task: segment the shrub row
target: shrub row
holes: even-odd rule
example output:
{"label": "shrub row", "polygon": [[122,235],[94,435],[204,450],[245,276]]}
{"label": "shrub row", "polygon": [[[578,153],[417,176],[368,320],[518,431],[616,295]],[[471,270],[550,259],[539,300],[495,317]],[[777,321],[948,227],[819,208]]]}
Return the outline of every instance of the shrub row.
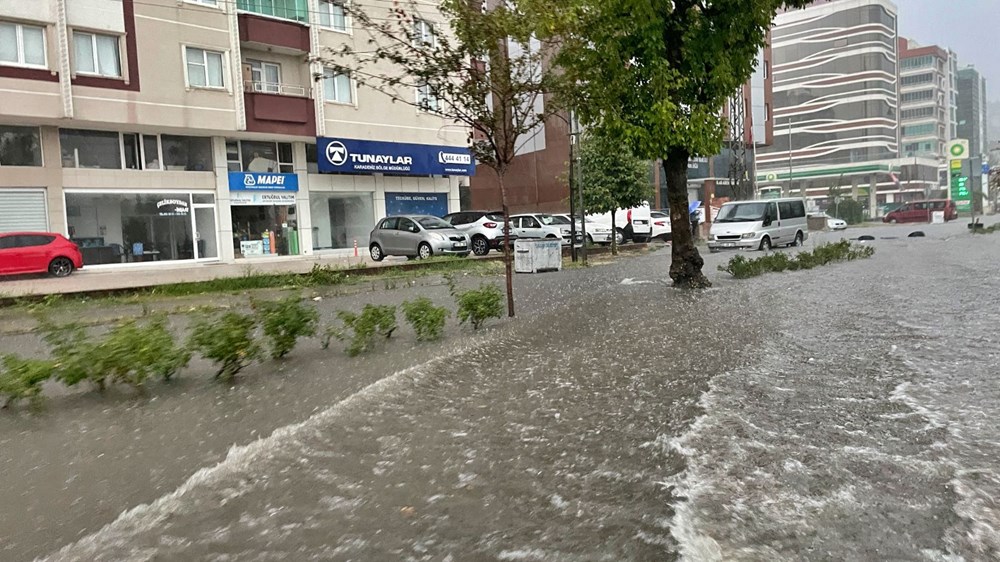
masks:
{"label": "shrub row", "polygon": [[840,261],[848,261],[871,257],[874,253],[874,247],[855,245],[845,239],[834,243],[821,244],[811,251],[805,251],[792,255],[786,253],[776,252],[753,259],[749,259],[742,255],[734,256],[727,264],[718,266],[719,270],[730,274],[737,279],[743,279],[758,276],[768,272],[778,272],[808,269]]}
{"label": "shrub row", "polygon": [[[51,379],[70,387],[86,382],[101,392],[110,384],[126,384],[141,390],[151,376],[167,381],[190,362],[193,351],[215,364],[217,378],[228,381],[250,364],[261,359],[266,350],[272,359],[281,359],[292,351],[301,338],[319,335],[322,348],[327,349],[332,338],[347,342],[345,353],[354,356],[373,349],[377,341],[389,339],[397,328],[396,306],[367,304],[360,313],[337,311],[338,324],[319,331],[319,312],[296,295],[277,301],[251,300],[251,314],[230,311],[201,317],[192,324],[186,346],[181,346],[167,327],[166,315],[149,315],[120,322],[103,334],[92,333],[78,323],[58,325],[41,319],[39,329],[50,350],[49,359],[26,359],[11,354],[0,356],[0,399],[4,408],[23,399],[36,406],[40,403],[43,383]],[[496,285],[484,284],[478,289],[458,291],[450,278],[449,288],[457,301],[460,324],[471,323],[476,330],[489,318],[500,318],[502,314],[502,293]],[[449,313],[446,308],[436,306],[426,296],[402,304],[404,317],[420,341],[440,340]]]}

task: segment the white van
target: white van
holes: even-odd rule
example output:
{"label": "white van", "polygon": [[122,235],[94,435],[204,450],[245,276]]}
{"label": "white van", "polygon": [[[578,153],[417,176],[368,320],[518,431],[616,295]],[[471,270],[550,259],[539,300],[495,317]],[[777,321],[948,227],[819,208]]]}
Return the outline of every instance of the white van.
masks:
{"label": "white van", "polygon": [[[648,202],[643,205],[629,209],[618,209],[615,215],[615,227],[618,231],[618,243],[622,243],[626,238],[636,242],[650,242],[652,231],[650,208]],[[611,217],[610,213],[588,214],[586,218],[588,223],[594,223],[611,227]]]}
{"label": "white van", "polygon": [[804,200],[789,198],[730,202],[723,204],[711,226],[708,244],[710,251],[714,252],[724,249],[755,249],[768,250],[775,246],[799,246],[808,238],[808,229]]}

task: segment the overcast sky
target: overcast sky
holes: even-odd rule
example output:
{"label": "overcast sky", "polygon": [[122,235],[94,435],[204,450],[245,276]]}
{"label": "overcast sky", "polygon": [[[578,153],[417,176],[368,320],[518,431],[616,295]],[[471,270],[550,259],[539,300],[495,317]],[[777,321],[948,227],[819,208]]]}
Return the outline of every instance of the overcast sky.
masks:
{"label": "overcast sky", "polygon": [[996,32],[1000,24],[1000,0],[894,0],[898,8],[899,34],[925,45],[936,44],[957,52],[960,67],[970,64],[974,65],[987,80],[987,95],[990,100],[1000,100],[1000,35]]}

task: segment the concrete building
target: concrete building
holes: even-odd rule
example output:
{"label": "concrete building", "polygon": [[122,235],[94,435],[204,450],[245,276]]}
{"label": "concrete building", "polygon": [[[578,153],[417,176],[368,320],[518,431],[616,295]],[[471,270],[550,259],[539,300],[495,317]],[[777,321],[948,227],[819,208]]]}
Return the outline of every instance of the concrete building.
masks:
{"label": "concrete building", "polygon": [[944,158],[946,143],[957,136],[957,82],[958,62],[955,53],[935,45],[923,46],[910,39],[899,38],[900,77],[900,113],[902,157],[926,156]]}
{"label": "concrete building", "polygon": [[784,11],[777,16],[772,31],[774,90],[774,138],[772,146],[757,152],[757,179],[765,196],[803,193],[822,207],[832,187],[845,189],[872,206],[924,196],[938,185],[938,162],[932,157],[900,162],[898,37],[896,5],[887,0],[835,0],[815,3],[805,9]]}
{"label": "concrete building", "polygon": [[[983,163],[987,161],[987,154],[989,150],[988,130],[989,126],[987,109],[988,105],[986,87],[986,81],[974,67],[968,66],[958,71],[958,107],[957,138],[969,139],[970,168],[972,172],[969,177],[973,193],[985,194],[986,176],[980,173]],[[978,203],[976,209],[981,209]]]}
{"label": "concrete building", "polygon": [[[364,253],[370,228],[387,212],[414,211],[445,212],[459,208],[459,186],[471,170],[465,132],[431,113],[400,104],[312,61],[326,49],[361,40],[339,3],[322,0],[54,0],[50,2],[5,2],[0,10],[0,231],[47,230],[65,233],[83,247],[87,266],[127,267],[135,262],[228,261],[249,257],[353,251],[355,240]],[[421,26],[431,41],[441,22],[428,15]]]}

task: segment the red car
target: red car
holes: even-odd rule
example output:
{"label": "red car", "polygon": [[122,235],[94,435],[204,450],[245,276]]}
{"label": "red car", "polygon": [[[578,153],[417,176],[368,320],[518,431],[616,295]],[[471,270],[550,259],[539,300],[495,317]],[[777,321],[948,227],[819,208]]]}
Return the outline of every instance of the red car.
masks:
{"label": "red car", "polygon": [[83,266],[83,258],[77,245],[58,233],[36,232],[14,232],[10,233],[0,233],[0,275],[15,275],[47,272],[55,277],[65,277]]}
{"label": "red car", "polygon": [[932,213],[936,211],[943,212],[945,222],[946,221],[954,220],[958,218],[957,208],[953,201],[940,199],[938,200],[924,200],[907,203],[888,213],[881,219],[886,223],[925,222],[930,222],[932,217]]}

